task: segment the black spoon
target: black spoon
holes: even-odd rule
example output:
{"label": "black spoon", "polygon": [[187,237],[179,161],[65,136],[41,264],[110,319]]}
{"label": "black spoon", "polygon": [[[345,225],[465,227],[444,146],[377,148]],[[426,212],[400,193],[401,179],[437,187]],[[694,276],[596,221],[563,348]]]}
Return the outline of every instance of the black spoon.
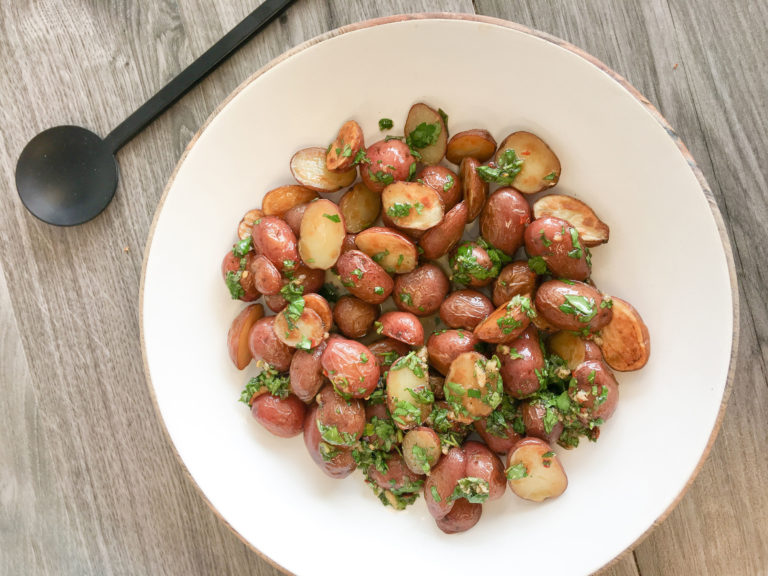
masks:
{"label": "black spoon", "polygon": [[93,219],[105,209],[115,195],[118,179],[118,166],[115,155],[119,149],[211,72],[215,67],[247,40],[277,17],[294,0],[267,0],[119,125],[104,139],[84,128],[65,125],[48,129],[35,136],[24,148],[17,163],[15,176],[18,193],[25,207],[35,216],[46,223],[61,226],[77,225]]}

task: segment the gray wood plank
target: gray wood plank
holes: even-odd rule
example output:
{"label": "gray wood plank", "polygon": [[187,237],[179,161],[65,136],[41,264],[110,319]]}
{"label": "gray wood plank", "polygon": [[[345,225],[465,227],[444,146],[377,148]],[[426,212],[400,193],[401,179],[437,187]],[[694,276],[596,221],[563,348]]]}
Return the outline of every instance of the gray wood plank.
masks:
{"label": "gray wood plank", "polygon": [[[334,27],[360,19],[414,10],[472,11],[470,0],[389,1],[351,6],[341,0],[329,2],[301,1],[120,153],[121,181],[115,201],[99,219],[79,228],[64,230],[43,226],[21,208],[12,185],[15,160],[28,139],[43,128],[62,123],[80,124],[104,134],[258,4],[254,1],[166,2],[115,1],[111,2],[48,1],[0,3],[0,175],[0,239],[4,248],[0,257],[18,330],[6,340],[22,344],[29,368],[23,388],[0,398],[0,413],[14,412],[0,453],[15,475],[8,481],[13,518],[24,520],[2,525],[3,574],[275,574],[279,573],[241,543],[206,506],[175,460],[152,406],[143,376],[136,308],[143,248],[156,204],[184,146],[221,99],[254,71],[287,48]],[[16,483],[31,475],[39,477],[16,496]],[[27,456],[8,446],[28,446]]]}
{"label": "gray wood plank", "polygon": [[768,198],[764,166],[768,160],[766,152],[766,110],[759,104],[768,100],[767,71],[762,55],[768,45],[765,27],[753,23],[766,21],[765,3],[671,2],[671,7],[663,0],[651,2],[566,1],[542,2],[533,0],[514,7],[504,1],[477,0],[478,13],[505,17],[564,38],[593,54],[629,80],[658,107],[688,145],[711,186],[730,231],[739,279],[742,304],[740,350],[733,392],[719,439],[694,485],[671,516],[634,551],[641,574],[764,574],[768,568],[768,495],[764,487],[768,477],[768,462],[760,455],[768,436],[764,415],[768,412],[766,357],[768,337],[768,311],[765,306],[765,244],[755,245],[753,238],[764,238],[768,221]]}

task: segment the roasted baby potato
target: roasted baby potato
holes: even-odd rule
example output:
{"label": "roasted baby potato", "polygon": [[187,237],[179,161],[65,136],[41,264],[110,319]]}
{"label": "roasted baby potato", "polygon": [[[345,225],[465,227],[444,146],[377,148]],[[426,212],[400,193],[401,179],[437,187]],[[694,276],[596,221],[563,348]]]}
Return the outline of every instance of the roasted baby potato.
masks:
{"label": "roasted baby potato", "polygon": [[521,406],[521,410],[523,421],[525,428],[525,434],[529,437],[534,437],[539,438],[551,444],[556,443],[564,429],[564,424],[558,419],[554,421],[547,417],[548,409],[550,412],[553,408],[548,408],[538,400],[524,401]]}
{"label": "roasted baby potato", "polygon": [[420,160],[425,164],[437,164],[441,161],[445,154],[447,143],[447,129],[440,113],[423,103],[417,103],[411,107],[405,124],[404,131],[408,145],[417,150],[421,157]]}
{"label": "roasted baby potato", "polygon": [[317,192],[324,193],[330,193],[335,192],[344,187],[349,186],[354,182],[358,171],[353,167],[342,172],[331,172],[326,165],[326,150],[319,147],[311,147],[296,152],[290,162],[290,170],[297,182],[303,186]]}
{"label": "roasted baby potato", "polygon": [[412,271],[418,264],[418,253],[416,245],[407,237],[398,231],[385,227],[373,227],[359,233],[355,238],[355,242],[358,248],[369,256],[389,273],[403,274]]}
{"label": "roasted baby potato", "polygon": [[303,299],[305,304],[305,308],[311,309],[319,315],[326,331],[331,329],[333,321],[333,313],[329,303],[325,298],[315,293],[308,293],[303,295]]}
{"label": "roasted baby potato", "polygon": [[492,260],[487,250],[477,242],[468,241],[460,244],[452,255],[449,261],[452,273],[452,280],[457,283],[473,287],[479,287],[489,285],[500,271],[500,265]]}
{"label": "roasted baby potato", "polygon": [[396,452],[391,452],[385,460],[387,471],[382,473],[376,466],[371,466],[368,470],[368,479],[382,490],[388,490],[396,494],[403,493],[414,492],[420,490],[423,484],[422,473],[414,472],[408,468],[402,456]]}
{"label": "roasted baby potato", "polygon": [[307,412],[304,424],[304,439],[305,445],[312,459],[323,472],[332,478],[341,479],[349,475],[356,467],[356,463],[353,457],[351,448],[333,445],[323,441],[317,422],[318,405],[314,405]]}
{"label": "roasted baby potato", "polygon": [[466,289],[453,292],[443,297],[439,309],[440,319],[451,328],[461,328],[472,331],[480,322],[484,320],[494,311],[494,307],[490,299],[480,292],[474,290]]}
{"label": "roasted baby potato", "polygon": [[350,250],[339,257],[336,266],[342,284],[355,296],[371,304],[381,304],[392,292],[394,284],[392,279],[380,265],[362,251],[356,250]]}
{"label": "roasted baby potato", "polygon": [[519,442],[515,449],[508,454],[506,474],[510,488],[514,493],[522,498],[536,502],[541,502],[548,498],[555,498],[564,492],[568,483],[566,475],[559,460],[549,444],[538,438],[525,438]]}
{"label": "roasted baby potato", "polygon": [[254,222],[252,230],[252,242],[255,253],[265,256],[274,264],[277,269],[282,271],[286,263],[295,263],[298,259],[297,243],[296,237],[288,224],[280,218],[273,216],[264,216]]}
{"label": "roasted baby potato", "polygon": [[270,259],[263,255],[257,255],[248,262],[247,268],[254,286],[258,291],[265,295],[271,295],[278,294],[283,286],[283,280],[280,272]]}
{"label": "roasted baby potato", "polygon": [[354,398],[367,398],[376,389],[380,373],[379,363],[376,357],[369,348],[359,342],[342,338],[335,338],[327,343],[321,359],[324,374],[338,391],[346,396]]}
{"label": "roasted baby potato", "polygon": [[497,146],[496,141],[488,131],[484,129],[473,129],[457,133],[451,137],[447,145],[446,156],[447,160],[454,164],[459,165],[464,158],[470,157],[475,159],[480,162],[484,162],[488,160],[493,156]]}
{"label": "roasted baby potato", "polygon": [[474,329],[474,333],[481,341],[498,344],[512,342],[528,327],[531,318],[537,313],[533,310],[529,296],[523,296],[517,295],[507,303],[499,307]]}
{"label": "roasted baby potato", "polygon": [[572,371],[585,361],[602,361],[603,357],[600,349],[594,341],[587,340],[572,332],[566,331],[560,331],[553,335],[548,341],[548,348],[552,353],[557,355],[565,361],[568,369]]}
{"label": "roasted baby potato", "polygon": [[253,223],[264,215],[260,209],[252,209],[245,213],[238,225],[237,233],[240,240],[244,240],[245,238],[250,237],[253,225]]}
{"label": "roasted baby potato", "polygon": [[533,294],[535,290],[537,277],[535,273],[529,268],[527,260],[517,260],[503,267],[499,275],[494,282],[492,296],[494,306],[500,306],[510,300],[517,295]]}
{"label": "roasted baby potato", "polygon": [[487,198],[489,186],[478,174],[477,169],[481,164],[477,159],[470,157],[465,157],[461,162],[459,170],[464,201],[467,205],[468,210],[467,219],[468,222],[473,222],[480,214]]}
{"label": "roasted baby potato", "polygon": [[354,168],[354,162],[359,151],[365,148],[363,131],[357,122],[353,121],[347,121],[341,127],[336,138],[327,151],[325,160],[327,169],[333,172],[345,172]]}
{"label": "roasted baby potato", "polygon": [[262,360],[270,365],[280,372],[284,372],[289,370],[293,354],[295,350],[282,342],[277,336],[274,329],[276,316],[262,317],[254,323],[249,333],[248,340],[249,348],[254,359],[258,360]]}
{"label": "roasted baby potato", "polygon": [[286,211],[282,217],[286,222],[297,237],[299,237],[300,233],[301,222],[309,203],[305,203],[294,206]]}
{"label": "roasted baby potato", "polygon": [[252,327],[256,321],[263,317],[264,311],[262,304],[251,304],[240,312],[233,321],[228,332],[227,341],[229,354],[231,359],[238,370],[242,370],[246,368],[253,357],[249,347],[249,334]]}
{"label": "roasted baby potato", "polygon": [[[472,478],[478,478],[486,482],[488,486],[487,501],[491,501],[496,500],[502,497],[505,491],[507,483],[504,466],[498,456],[494,453],[484,444],[473,441],[468,441],[462,446],[465,452],[466,464],[465,473],[465,477]],[[481,494],[485,493],[481,490],[477,491]]]}
{"label": "roasted baby potato", "polygon": [[335,265],[341,253],[341,247],[344,241],[346,233],[344,220],[336,204],[326,199],[320,199],[310,204],[305,211],[301,221],[300,236],[298,250],[304,263],[309,267],[315,269],[327,270]]}
{"label": "roasted baby potato", "polygon": [[412,313],[418,316],[428,316],[433,314],[440,308],[450,289],[450,282],[441,268],[433,263],[427,263],[408,273],[397,276],[394,283],[393,299],[397,307],[401,310]]}
{"label": "roasted baby potato", "polygon": [[523,161],[522,168],[513,181],[512,186],[521,193],[530,194],[536,193],[556,185],[560,178],[561,168],[559,160],[546,143],[537,136],[529,132],[519,131],[507,136],[497,150],[495,160],[497,164],[506,150],[514,150],[518,158]]}
{"label": "roasted baby potato", "polygon": [[407,355],[411,349],[406,343],[390,338],[384,338],[369,345],[369,349],[374,353],[379,361],[380,365],[385,368],[389,367],[398,358]]}
{"label": "roasted baby potato", "polygon": [[415,171],[416,160],[412,154],[410,149],[406,143],[396,139],[378,141],[366,149],[366,159],[360,166],[360,175],[363,183],[371,190],[375,192],[381,192],[388,185],[398,181],[406,181]]}
{"label": "roasted baby potato", "polygon": [[543,283],[536,292],[535,307],[538,313],[548,322],[560,330],[568,330],[587,334],[596,332],[608,324],[612,317],[612,310],[609,306],[610,299],[605,299],[599,291],[590,285],[580,282],[567,282],[560,280],[550,280]]}
{"label": "roasted baby potato", "polygon": [[480,218],[480,229],[482,237],[494,247],[511,256],[522,246],[525,230],[531,221],[530,207],[527,201],[520,193],[509,187],[499,189],[491,195],[482,210]]}
{"label": "roasted baby potato", "polygon": [[451,511],[456,501],[451,498],[459,480],[465,477],[466,459],[463,449],[456,447],[451,447],[448,451],[439,461],[425,481],[424,488],[424,496],[428,510],[435,519],[442,519]]}
{"label": "roasted baby potato", "polygon": [[448,211],[461,201],[462,197],[462,191],[458,176],[456,173],[443,166],[435,165],[426,166],[416,175],[415,180],[435,189],[441,197],[445,211]]}
{"label": "roasted baby potato", "polygon": [[375,322],[379,315],[379,306],[371,304],[353,296],[348,295],[340,298],[336,303],[333,310],[333,318],[341,333],[350,338],[362,338],[372,331]]}
{"label": "roasted baby potato", "polygon": [[316,423],[323,441],[335,446],[354,447],[363,434],[366,420],[364,404],[360,400],[342,398],[331,385],[327,385],[318,392],[316,399],[318,407],[316,418]]}
{"label": "roasted baby potato", "polygon": [[423,327],[418,318],[411,313],[400,311],[391,311],[383,314],[378,321],[376,331],[385,336],[405,343],[411,346],[423,346],[424,342],[424,332]]}
{"label": "roasted baby potato", "polygon": [[296,436],[302,432],[306,413],[306,406],[299,398],[291,394],[283,398],[269,394],[261,394],[254,399],[251,405],[252,417],[274,435],[285,438]]}
{"label": "roasted baby potato", "polygon": [[443,220],[444,212],[441,196],[432,187],[416,182],[396,182],[387,186],[382,193],[382,207],[386,214],[396,226],[404,229],[421,231],[430,229]]}
{"label": "roasted baby potato", "polygon": [[290,376],[290,391],[307,404],[313,400],[323,384],[323,379],[321,358],[326,346],[325,341],[315,348],[309,351],[301,350],[297,350],[294,354],[290,364],[289,374]]}
{"label": "roasted baby potato", "polygon": [[445,380],[444,393],[447,400],[461,406],[460,414],[456,414],[457,418],[463,419],[469,424],[475,419],[488,416],[501,402],[503,389],[498,362],[494,360],[489,360],[477,352],[463,352],[452,362]]}
{"label": "roasted baby potato", "polygon": [[464,231],[467,221],[468,210],[465,202],[462,201],[447,212],[441,222],[426,232],[420,239],[419,244],[423,251],[423,255],[425,259],[433,260],[439,258],[448,253],[458,244]]}
{"label": "roasted baby potato", "polygon": [[550,216],[566,221],[576,228],[584,245],[588,247],[593,247],[608,242],[610,233],[608,225],[601,221],[590,207],[578,199],[565,195],[551,194],[538,199],[533,206],[534,217],[538,219]]}
{"label": "roasted baby potato", "polygon": [[423,350],[419,353],[413,352],[395,361],[390,367],[387,373],[386,384],[387,405],[393,420],[400,429],[407,430],[419,426],[431,412],[434,397],[429,384],[428,366],[425,359],[427,351]]}
{"label": "roasted baby potato", "polygon": [[439,436],[432,428],[426,427],[418,427],[408,431],[403,438],[402,447],[403,457],[408,468],[415,474],[428,474],[441,457],[441,444]]}
{"label": "roasted baby potato", "polygon": [[611,301],[612,318],[609,323],[604,326],[596,340],[601,349],[606,363],[612,368],[619,371],[631,371],[641,369],[647,362],[650,355],[650,339],[648,330],[640,315],[635,308],[625,301],[614,297]]}
{"label": "roasted baby potato", "polygon": [[447,534],[454,534],[467,531],[478,523],[482,514],[482,505],[478,503],[472,503],[464,498],[460,498],[454,501],[451,511],[441,518],[435,520],[436,524],[440,530]]}
{"label": "roasted baby potato", "polygon": [[303,186],[295,185],[286,185],[270,190],[264,197],[262,201],[262,211],[265,216],[275,216],[283,218],[290,209],[300,205],[308,203],[318,198],[318,193]]}
{"label": "roasted baby potato", "polygon": [[348,191],[344,194],[339,202],[339,209],[343,216],[347,232],[355,234],[363,230],[372,226],[376,221],[381,210],[381,195],[368,189],[363,183],[357,183]]}
{"label": "roasted baby potato", "polygon": [[427,342],[427,346],[429,361],[430,365],[443,375],[448,374],[452,362],[462,353],[475,351],[475,348],[480,342],[472,332],[460,330],[442,330],[432,334]]}
{"label": "roasted baby potato", "polygon": [[518,337],[507,344],[497,345],[496,354],[500,361],[500,370],[505,390],[511,397],[519,399],[524,398],[538,391],[540,387],[539,379],[537,374],[543,371],[545,364],[544,357],[540,345],[537,332],[534,326],[530,325]]}
{"label": "roasted baby potato", "polygon": [[312,309],[305,306],[300,315],[296,316],[289,313],[290,309],[286,308],[275,316],[274,329],[277,338],[287,346],[307,350],[317,347],[328,335],[325,324],[319,314]]}
{"label": "roasted baby potato", "polygon": [[618,385],[612,373],[603,363],[590,361],[582,364],[572,373],[577,382],[577,389],[571,396],[580,406],[578,417],[586,424],[596,420],[607,421],[614,413],[618,404],[619,394]]}
{"label": "roasted baby potato", "polygon": [[528,226],[525,232],[525,245],[526,251],[533,260],[540,260],[538,264],[532,263],[534,269],[543,262],[548,270],[555,276],[575,280],[586,280],[591,272],[591,262],[589,249],[583,246],[577,230],[566,221],[553,217],[546,217],[536,220]]}

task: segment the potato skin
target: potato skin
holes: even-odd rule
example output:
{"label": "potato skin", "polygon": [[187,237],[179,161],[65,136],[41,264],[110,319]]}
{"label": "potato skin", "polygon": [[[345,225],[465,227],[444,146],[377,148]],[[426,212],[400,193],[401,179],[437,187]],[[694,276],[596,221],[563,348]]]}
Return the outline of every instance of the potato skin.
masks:
{"label": "potato skin", "polygon": [[298,253],[296,236],[288,224],[283,220],[275,216],[265,216],[255,221],[252,230],[252,239],[254,251],[267,257],[275,266],[278,270],[282,271],[286,261],[298,262]]}
{"label": "potato skin", "polygon": [[458,175],[451,170],[443,166],[437,165],[424,166],[414,179],[423,181],[423,183],[437,191],[441,198],[446,212],[455,206],[462,198],[462,192]]}
{"label": "potato skin", "polygon": [[393,280],[381,266],[364,253],[358,250],[351,250],[341,255],[335,265],[342,283],[353,295],[370,304],[381,304],[391,293],[394,286]]}
{"label": "potato skin", "polygon": [[328,342],[321,359],[324,374],[339,392],[354,398],[366,398],[375,390],[380,374],[380,367],[376,357],[369,348],[359,342],[342,338],[337,338]]}
{"label": "potato skin", "polygon": [[405,142],[394,139],[389,141],[381,140],[369,146],[365,152],[371,164],[361,164],[360,169],[360,175],[363,182],[371,191],[381,192],[389,182],[389,175],[395,181],[404,181],[408,179],[410,168],[416,161]]}
{"label": "potato skin", "polygon": [[282,278],[280,272],[274,264],[265,255],[257,255],[249,260],[247,267],[249,273],[254,287],[260,292],[265,295],[273,295],[279,293],[283,285]]}
{"label": "potato skin", "polygon": [[365,425],[365,409],[362,401],[355,399],[346,400],[337,394],[332,385],[326,385],[321,389],[316,398],[318,409],[315,420],[324,426],[332,426],[336,428],[342,437],[343,442],[339,443],[331,440],[325,439],[330,444],[346,446],[351,446],[362,437]]}
{"label": "potato skin", "polygon": [[468,210],[466,203],[462,201],[446,212],[442,222],[429,230],[420,239],[419,244],[424,252],[424,259],[433,260],[439,258],[452,250],[457,245],[460,240],[467,222]]}
{"label": "potato skin", "polygon": [[453,292],[443,299],[439,310],[441,320],[448,326],[452,328],[461,328],[472,331],[477,325],[494,311],[494,305],[486,295],[474,290],[466,289]]}
{"label": "potato skin", "polygon": [[530,395],[539,390],[540,385],[536,372],[542,370],[545,364],[544,357],[539,343],[537,331],[534,326],[529,325],[521,335],[507,344],[497,346],[496,354],[501,363],[500,370],[505,390],[511,397],[519,399]]}
{"label": "potato skin", "polygon": [[424,342],[424,331],[422,325],[416,316],[408,312],[398,311],[391,311],[383,314],[379,319],[381,326],[381,333],[384,335],[412,346],[422,346]]}
{"label": "potato skin", "polygon": [[[378,358],[381,367],[388,367],[399,357],[407,355],[410,350],[409,346],[405,343],[391,338],[384,338],[369,345],[369,349]],[[393,353],[397,355],[395,357]]]}
{"label": "potato skin", "polygon": [[512,299],[515,295],[534,294],[537,281],[537,274],[530,269],[526,260],[518,260],[510,263],[503,267],[499,275],[494,282],[492,296],[493,304],[498,307]]}
{"label": "potato skin", "polygon": [[[549,323],[560,330],[583,331],[594,332],[599,330],[609,323],[612,317],[612,309],[607,307],[602,307],[603,295],[590,285],[580,282],[567,283],[560,280],[550,280],[542,284],[537,291],[535,299],[535,306],[538,313]],[[568,313],[559,308],[563,306],[568,307],[566,297],[569,295],[586,298],[595,314],[589,321],[583,322],[588,316]]]}
{"label": "potato skin", "polygon": [[293,355],[295,350],[289,347],[279,340],[274,330],[275,316],[270,316],[259,319],[255,322],[249,333],[249,347],[255,360],[261,359],[268,363],[281,373],[289,370]]}
{"label": "potato skin", "polygon": [[480,520],[482,513],[482,505],[478,503],[471,503],[464,498],[456,499],[450,512],[442,518],[435,520],[438,528],[446,534],[454,534],[464,532],[475,526]]}
{"label": "potato skin", "polygon": [[500,437],[490,433],[487,428],[487,418],[474,421],[474,427],[476,432],[493,452],[500,454],[507,454],[523,437],[515,432],[510,422],[505,430],[506,437]]}
{"label": "potato skin", "polygon": [[502,497],[505,491],[507,482],[503,464],[496,454],[491,451],[486,445],[475,441],[468,441],[462,446],[465,452],[466,463],[465,474],[468,477],[473,477],[482,479],[489,483],[489,490],[488,501],[496,500]]}
{"label": "potato skin", "polygon": [[443,375],[447,375],[451,364],[461,353],[473,351],[480,342],[472,332],[459,330],[446,330],[434,333],[430,336],[427,342],[428,357],[430,365]]}
{"label": "potato skin", "polygon": [[368,334],[373,328],[375,320],[379,317],[379,306],[371,304],[353,296],[347,295],[341,297],[336,303],[333,310],[333,317],[335,322],[341,333],[350,338],[361,338]]}
{"label": "potato skin", "polygon": [[401,490],[415,484],[420,488],[423,477],[411,471],[406,465],[402,456],[396,452],[390,454],[386,461],[388,469],[386,473],[381,472],[375,466],[371,466],[368,471],[368,478],[382,490]]}
{"label": "potato skin", "polygon": [[[579,418],[585,423],[598,418],[607,421],[615,412],[619,398],[619,387],[610,369],[604,363],[591,361],[582,363],[572,374],[578,383],[577,389],[573,397],[580,405]],[[604,401],[600,399],[603,394]]]}
{"label": "potato skin", "polygon": [[528,296],[520,296],[514,298],[509,302],[500,306],[489,316],[475,327],[474,332],[481,341],[498,344],[512,342],[530,325],[530,318],[528,314],[522,307],[526,304],[531,304]]}
{"label": "potato skin", "polygon": [[298,350],[294,353],[289,369],[290,377],[290,391],[307,404],[313,400],[323,384],[323,379],[321,358],[326,346],[325,341],[318,346],[310,351]]}
{"label": "potato skin", "polygon": [[[318,405],[312,405],[307,412],[304,424],[304,439],[305,445],[312,459],[325,474],[333,478],[340,479],[349,475],[357,467],[350,448],[332,446],[322,440],[317,424]],[[327,459],[323,457],[323,453],[327,454]]]}
{"label": "potato skin", "polygon": [[288,395],[285,399],[269,394],[262,394],[255,398],[251,407],[252,416],[270,432],[278,437],[289,438],[297,435],[302,432],[305,418],[306,408],[304,403],[294,395]]}
{"label": "potato skin", "polygon": [[483,207],[480,218],[480,228],[482,237],[495,247],[511,257],[523,244],[524,233],[531,220],[531,209],[526,199],[518,192],[509,186],[499,189],[493,193]]}
{"label": "potato skin", "polygon": [[427,263],[406,274],[398,275],[394,282],[393,299],[397,307],[401,310],[412,313],[417,316],[428,316],[435,313],[440,307],[450,290],[450,283],[446,275],[438,265],[433,263]]}
{"label": "potato skin", "polygon": [[525,232],[525,244],[526,252],[532,257],[542,257],[552,275],[559,277],[582,281],[587,279],[591,272],[591,267],[587,258],[588,250],[582,243],[577,230],[567,222],[552,216],[538,219],[529,225]]}
{"label": "potato skin", "polygon": [[297,238],[300,234],[301,224],[304,214],[310,203],[304,203],[292,207],[286,211],[282,217],[290,227]]}
{"label": "potato skin", "polygon": [[[466,457],[462,448],[452,447],[438,462],[427,478],[424,485],[424,496],[428,510],[435,519],[444,518],[454,506],[454,502],[450,498],[459,480],[465,476],[466,462]],[[432,492],[434,486],[440,500],[436,500]]]}
{"label": "potato skin", "polygon": [[552,426],[551,431],[547,433],[544,421],[546,410],[545,406],[537,402],[532,401],[523,403],[521,408],[526,436],[538,438],[552,444],[556,443],[564,429],[563,423],[559,421]]}

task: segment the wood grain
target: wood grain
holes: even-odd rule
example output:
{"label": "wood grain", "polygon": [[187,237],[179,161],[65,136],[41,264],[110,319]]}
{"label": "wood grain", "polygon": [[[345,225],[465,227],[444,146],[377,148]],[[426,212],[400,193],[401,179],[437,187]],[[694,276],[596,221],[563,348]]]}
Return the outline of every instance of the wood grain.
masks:
{"label": "wood grain", "polygon": [[[142,373],[136,307],[144,243],[161,192],[187,142],[221,100],[255,70],[290,47],[330,29],[374,16],[420,11],[473,11],[470,0],[443,0],[358,2],[301,0],[120,152],[121,181],[115,201],[97,221],[66,231],[41,224],[23,210],[13,188],[13,166],[22,146],[39,130],[60,123],[81,124],[103,135],[256,6],[253,0],[183,0],[84,2],[77,0],[0,2],[0,250],[0,378],[4,391],[0,405],[0,574],[279,574],[238,540],[210,511],[180,470],[152,409]],[[765,305],[767,247],[763,241],[768,227],[768,120],[766,4],[680,1],[532,0],[517,2],[475,0],[478,13],[510,19],[564,38],[589,51],[625,76],[656,105],[683,137],[710,183],[730,229],[742,288],[741,348],[734,391],[720,438],[694,486],[666,522],[632,553],[601,573],[607,575],[708,574],[768,574],[768,462],[759,451],[768,442],[768,309]]]}

